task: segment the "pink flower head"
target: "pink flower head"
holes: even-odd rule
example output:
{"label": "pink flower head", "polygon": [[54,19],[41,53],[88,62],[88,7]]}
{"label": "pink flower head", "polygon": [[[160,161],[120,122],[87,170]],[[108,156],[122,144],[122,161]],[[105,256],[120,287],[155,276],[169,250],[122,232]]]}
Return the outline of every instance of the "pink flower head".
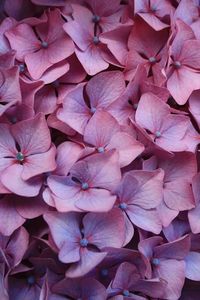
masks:
{"label": "pink flower head", "polygon": [[126,69],[125,68],[126,74],[126,79],[131,80],[134,76],[136,69],[139,64],[145,64],[147,71],[153,73],[153,77],[157,85],[161,85],[165,78],[163,80],[163,75],[161,71],[166,64],[167,58],[166,54],[164,50],[165,46],[168,36],[168,30],[165,29],[161,31],[156,31],[141,19],[137,18],[132,28],[129,38],[128,43],[129,53],[127,58]]}
{"label": "pink flower head", "polygon": [[162,297],[169,300],[172,299],[179,299],[180,297],[182,288],[184,284],[185,276],[185,264],[184,259],[188,253],[190,248],[190,241],[189,234],[183,237],[172,242],[164,244],[161,237],[157,236],[140,241],[139,246],[139,251],[143,253],[149,260],[149,274],[159,278],[165,281],[167,285],[163,292],[164,292]]}
{"label": "pink flower head", "polygon": [[160,87],[154,84],[149,80],[148,76],[147,71],[144,64],[140,64],[137,68],[133,79],[128,84],[123,94],[107,108],[108,112],[116,118],[120,125],[126,125],[130,123],[129,117],[134,118],[138,105],[141,95],[145,93],[151,93],[155,95],[165,102],[169,99],[169,94],[168,90],[164,87]]}
{"label": "pink flower head", "polygon": [[113,280],[110,285],[108,289],[108,294],[111,295],[120,295],[124,296],[124,299],[128,299],[129,297],[134,299],[138,299],[136,298],[135,297],[135,292],[142,292],[142,294],[153,297],[162,297],[164,288],[165,288],[166,283],[158,278],[157,278],[146,280],[141,278],[140,274],[139,274],[137,269],[134,265],[127,262],[123,262],[119,267]]}
{"label": "pink flower head", "polygon": [[144,129],[149,133],[149,137],[155,144],[164,149],[168,151],[183,151],[187,149],[184,140],[184,136],[189,125],[189,118],[183,115],[178,115],[170,113],[171,111],[170,106],[168,105],[152,94],[147,93],[142,96],[138,105],[137,110],[135,116],[135,120],[138,125]]}
{"label": "pink flower head", "polygon": [[[191,186],[192,180],[197,172],[197,165],[196,158],[194,154],[189,152],[184,152],[180,153],[176,153],[173,157],[164,159],[161,156],[159,160],[153,157],[148,160],[144,162],[144,166],[145,170],[154,170],[160,167],[164,172],[163,200],[163,201],[158,208],[158,211],[161,219],[164,226],[168,226],[171,221],[177,216],[179,211],[188,210],[194,208],[194,199]],[[183,165],[183,161],[185,162]]]}
{"label": "pink flower head", "polygon": [[[79,133],[83,134],[86,125],[89,120],[96,111],[101,109],[105,109],[119,97],[123,92],[125,88],[125,83],[124,78],[122,73],[118,71],[110,71],[106,72],[103,72],[97,75],[90,80],[87,84],[84,91],[84,84],[79,85],[72,91],[68,93],[63,102],[63,108],[59,110],[57,115],[60,120],[64,122]],[[85,91],[89,99],[89,104],[86,97],[84,97],[84,93]]]}
{"label": "pink flower head", "polygon": [[200,50],[200,41],[196,40],[193,32],[190,27],[180,20],[176,21],[176,34],[174,39],[170,48],[170,57],[169,66],[167,72],[168,76],[167,87],[171,94],[179,105],[184,105],[187,101],[192,92],[200,88],[200,75],[199,71],[200,67],[200,58],[199,54]]}
{"label": "pink flower head", "polygon": [[29,72],[32,78],[39,79],[42,75],[48,68],[66,58],[71,55],[74,51],[74,47],[73,43],[65,33],[62,29],[62,25],[64,22],[61,17],[59,10],[55,10],[48,13],[47,16],[48,18],[47,23],[44,22],[34,27],[37,34],[36,35],[30,25],[24,23],[20,24],[5,33],[11,45],[12,49],[16,50],[16,57],[19,61],[27,63],[26,64]]}
{"label": "pink flower head", "polygon": [[135,0],[135,13],[136,13],[155,30],[158,31],[163,29],[169,26],[170,17],[173,12],[174,12],[174,8],[171,4],[171,3],[166,0],[161,1],[157,0],[149,0],[151,1],[145,0]]}
{"label": "pink flower head", "polygon": [[123,178],[120,186],[116,189],[117,201],[118,207],[126,214],[126,218],[129,218],[131,222],[140,228],[144,229],[144,230],[153,232],[159,234],[162,228],[158,213],[155,209],[160,203],[162,199],[163,185],[163,172],[161,169],[153,172],[143,171],[142,170],[136,171],[131,171],[125,174]]}
{"label": "pink flower head", "polygon": [[87,6],[90,8],[88,9],[85,7],[78,5],[72,5],[73,13],[73,17],[76,22],[84,21],[79,19],[84,17],[83,16],[89,20],[86,21],[90,21],[91,24],[97,32],[104,32],[109,31],[117,27],[120,23],[120,17],[122,13],[122,8],[119,0],[116,0],[114,3],[110,1],[104,1],[106,0],[101,1],[101,4],[99,3],[95,0],[86,0]]}
{"label": "pink flower head", "polygon": [[85,275],[101,262],[107,253],[101,250],[105,247],[122,247],[124,240],[124,219],[120,211],[115,209],[109,212],[100,214],[89,213],[82,218],[79,213],[65,213],[50,212],[44,215],[44,217],[49,226],[53,240],[59,252],[59,260],[65,263],[71,264],[66,272],[66,277],[79,277]]}
{"label": "pink flower head", "polygon": [[0,147],[1,151],[0,158],[0,165],[1,175],[0,179],[2,183],[6,188],[14,193],[24,196],[36,196],[39,192],[42,182],[41,178],[37,178],[36,176],[53,170],[56,168],[55,161],[55,147],[51,143],[50,133],[43,115],[39,114],[34,118],[22,121],[10,126],[6,124],[1,124],[0,127],[1,134],[0,135]]}
{"label": "pink flower head", "polygon": [[[73,19],[64,24],[63,27],[66,32],[71,38],[74,42],[76,46],[75,49],[75,53],[78,59],[84,68],[88,75],[94,75],[108,68],[110,64],[120,66],[120,63],[111,53],[101,37],[101,32],[98,28],[98,26],[92,21],[93,17],[98,19],[98,15],[94,17],[90,10],[83,6],[76,5],[72,5],[74,12],[72,13]],[[115,38],[117,33],[113,32]],[[120,44],[119,40],[116,44]],[[98,8],[100,6],[97,4]],[[110,23],[108,26],[110,27]],[[116,17],[119,18],[119,16]]]}
{"label": "pink flower head", "polygon": [[67,176],[59,176],[53,175],[48,178],[47,183],[49,190],[44,196],[44,200],[49,204],[56,207],[58,211],[64,212],[73,211],[85,211],[102,212],[109,211],[114,205],[116,198],[111,192],[117,185],[120,181],[121,177],[117,152],[112,150],[108,152],[96,154],[89,156],[82,160],[79,160],[70,170],[70,174]]}
{"label": "pink flower head", "polygon": [[[137,141],[129,134],[120,130],[120,127],[116,120],[108,113],[105,111],[97,111],[92,117],[88,123],[85,129],[84,134],[84,141],[94,146],[99,153],[103,153],[109,150],[114,149],[118,150],[120,166],[123,167],[127,165],[133,161],[137,156],[141,154],[144,149],[143,145]],[[100,127],[99,124],[103,124]]]}

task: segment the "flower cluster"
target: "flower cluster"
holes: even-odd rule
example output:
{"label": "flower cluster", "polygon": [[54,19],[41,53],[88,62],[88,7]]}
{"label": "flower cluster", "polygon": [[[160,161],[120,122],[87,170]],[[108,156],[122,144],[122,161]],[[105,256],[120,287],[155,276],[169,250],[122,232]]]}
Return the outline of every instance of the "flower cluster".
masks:
{"label": "flower cluster", "polygon": [[200,143],[200,4],[197,0],[1,0],[0,7],[0,238],[0,300],[129,300],[199,300],[200,282],[200,159],[198,147]]}

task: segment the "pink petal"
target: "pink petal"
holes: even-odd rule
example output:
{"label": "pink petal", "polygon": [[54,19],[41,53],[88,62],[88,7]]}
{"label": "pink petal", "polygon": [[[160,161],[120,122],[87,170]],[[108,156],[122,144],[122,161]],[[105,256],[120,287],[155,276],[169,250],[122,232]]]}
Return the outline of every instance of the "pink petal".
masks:
{"label": "pink petal", "polygon": [[83,96],[83,90],[84,84],[79,84],[76,89],[67,94],[66,98],[64,100],[63,105],[63,109],[58,110],[57,116],[59,120],[63,121],[65,123],[80,133],[83,134],[84,129],[91,115],[90,111],[85,102]]}
{"label": "pink petal", "polygon": [[187,101],[189,97],[194,90],[200,89],[200,82],[199,77],[200,79],[200,74],[195,72],[188,68],[184,66],[183,65],[180,69],[176,70],[175,69],[172,75],[171,75],[167,82],[167,87],[173,97],[179,105],[184,105]]}
{"label": "pink petal", "polygon": [[178,299],[180,298],[185,279],[185,266],[184,261],[170,260],[165,260],[161,261],[159,266],[157,270],[155,272],[156,275],[161,278],[167,282],[167,287],[164,292],[163,298],[166,299]]}
{"label": "pink petal", "polygon": [[39,114],[34,118],[30,119],[19,122],[17,124],[13,125],[11,129],[12,133],[20,146],[20,148],[21,152],[25,155],[29,155],[34,154],[45,152],[50,148],[51,142],[50,133],[44,116],[45,115]]}
{"label": "pink petal", "polygon": [[108,191],[103,189],[99,189],[91,188],[87,191],[85,191],[81,193],[79,197],[76,198],[75,202],[75,206],[79,209],[84,211],[95,212],[106,212],[111,210],[115,202],[116,198],[117,197],[113,195]]}
{"label": "pink petal", "polygon": [[200,280],[200,254],[197,252],[189,252],[190,253],[187,255],[185,260],[186,264],[186,272],[185,270],[186,278],[187,278],[191,280],[198,281]]}
{"label": "pink petal", "polygon": [[184,182],[184,180],[180,179],[175,181],[167,183],[168,182],[165,183],[164,190],[164,201],[167,206],[171,209],[172,209],[180,211],[189,210],[189,209],[194,208],[195,204],[191,186],[188,182]]}
{"label": "pink petal", "polygon": [[34,33],[34,32],[30,26],[26,24],[20,24],[6,32],[6,34],[5,34],[9,41],[11,45],[12,49],[16,50],[16,57],[19,61],[23,61],[26,55],[35,51],[39,49],[40,45],[39,46],[39,41]]}
{"label": "pink petal", "polygon": [[160,129],[162,125],[163,121],[166,117],[169,114],[170,110],[169,106],[162,101],[156,96],[150,93],[142,95],[142,96],[138,105],[138,106],[135,117],[136,123],[140,125],[142,127],[149,130],[153,133],[160,130]]}
{"label": "pink petal", "polygon": [[88,239],[90,243],[96,245],[100,249],[107,247],[122,247],[124,242],[125,234],[125,225],[123,213],[119,209],[114,209],[107,213],[90,213],[85,216],[83,220],[84,228],[84,236]]}
{"label": "pink petal", "polygon": [[3,184],[7,188],[14,193],[18,195],[30,197],[38,195],[39,192],[42,184],[40,178],[37,178],[31,179],[27,181],[22,180],[21,175],[23,170],[23,166],[18,164],[14,164],[6,169],[2,175],[1,180]]}
{"label": "pink petal", "polygon": [[25,222],[25,218],[21,217],[19,213],[17,211],[15,207],[14,202],[12,199],[6,198],[4,198],[0,200],[0,217],[2,221],[1,220],[0,227],[0,233],[7,236],[11,235],[11,234]]}
{"label": "pink petal", "polygon": [[83,248],[81,252],[81,258],[80,262],[75,263],[70,266],[65,273],[66,277],[73,278],[83,276],[93,269],[96,266],[104,259],[107,253],[103,252],[93,252],[86,249],[88,248]]}
{"label": "pink petal", "polygon": [[120,127],[115,118],[105,111],[96,111],[88,123],[85,129],[84,134],[84,141],[90,144],[95,146],[97,148],[101,147],[105,147],[109,142],[111,138],[114,134],[120,130]]}
{"label": "pink petal", "polygon": [[105,61],[105,60],[103,57],[104,52],[103,49],[102,49],[96,45],[91,44],[84,52],[78,49],[79,48],[75,49],[75,53],[78,59],[87,73],[88,75],[92,76],[102,71],[107,69],[109,67],[109,63]]}
{"label": "pink petal", "polygon": [[97,75],[91,79],[88,83],[86,87],[86,91],[91,103],[91,106],[100,108],[106,107],[110,104],[120,96],[121,96],[125,89],[125,84],[124,77],[122,73],[118,71],[108,71]]}
{"label": "pink petal", "polygon": [[159,218],[159,216],[156,210],[146,210],[138,206],[133,205],[129,205],[127,211],[127,213],[132,223],[141,228],[147,231],[154,232],[152,233],[158,234],[161,232],[162,228],[162,224]]}
{"label": "pink petal", "polygon": [[50,149],[48,151],[41,154],[36,154],[28,156],[25,160],[23,167],[22,175],[21,176],[23,180],[27,180],[37,175],[55,170],[56,166],[55,157],[56,153],[56,149],[54,145],[52,145]]}

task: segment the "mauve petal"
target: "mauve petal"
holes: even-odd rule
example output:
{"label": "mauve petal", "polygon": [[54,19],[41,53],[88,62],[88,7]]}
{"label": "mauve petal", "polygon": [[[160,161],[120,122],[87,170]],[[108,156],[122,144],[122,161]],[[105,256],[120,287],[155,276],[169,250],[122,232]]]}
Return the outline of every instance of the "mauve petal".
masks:
{"label": "mauve petal", "polygon": [[158,214],[156,210],[146,210],[138,206],[134,205],[129,205],[127,209],[127,214],[129,217],[132,223],[141,228],[147,231],[154,232],[152,233],[158,234],[161,232],[162,228],[162,224]]}
{"label": "mauve petal", "polygon": [[111,210],[115,202],[116,198],[117,197],[113,195],[108,191],[103,189],[99,189],[91,188],[89,190],[85,191],[82,192],[79,198],[75,202],[75,206],[79,209],[84,211],[93,212],[106,212]]}
{"label": "mauve petal", "polygon": [[88,248],[83,248],[81,251],[81,260],[78,262],[73,264],[67,269],[66,274],[65,272],[66,277],[72,278],[84,276],[85,275],[99,264],[105,257],[107,253],[103,252],[93,252],[86,249]]}
{"label": "mauve petal", "polygon": [[47,115],[52,113],[56,110],[57,106],[57,99],[55,91],[55,89],[51,86],[46,85],[38,92],[34,102],[34,106],[36,114],[41,112]]}
{"label": "mauve petal", "polygon": [[125,82],[124,78],[123,73],[122,73],[118,71],[107,71],[97,75],[91,79],[90,80],[86,86],[86,91],[91,103],[91,106],[94,107],[103,108],[108,106],[109,105],[120,96],[121,96],[125,89]]}
{"label": "mauve petal", "polygon": [[188,212],[188,218],[192,233],[196,234],[200,233],[200,222],[199,218],[200,212],[200,206],[199,203],[196,207]]}
{"label": "mauve petal", "polygon": [[84,131],[84,141],[96,147],[96,148],[101,147],[105,147],[109,142],[113,135],[120,130],[120,127],[118,123],[115,118],[105,111],[96,111],[89,121]]}
{"label": "mauve petal", "polygon": [[[76,21],[72,21],[65,23],[63,26],[63,28],[66,32],[72,39],[77,46],[78,46],[80,50],[85,51],[89,46],[92,41],[93,34],[92,30],[92,26],[89,24],[86,25],[88,26],[83,26],[86,24],[81,24]],[[88,22],[88,21],[85,17],[85,22],[89,23]]]}
{"label": "mauve petal", "polygon": [[186,265],[185,275],[188,279],[196,281],[200,281],[200,253],[196,252],[189,252],[185,259]]}
{"label": "mauve petal", "polygon": [[119,182],[121,178],[121,174],[118,162],[118,156],[116,152],[112,150],[105,153],[99,154],[95,154],[86,159],[89,165],[92,182],[94,187],[101,187],[110,190],[114,189]]}
{"label": "mauve petal", "polygon": [[146,93],[148,94],[143,94],[139,102],[135,117],[136,123],[142,127],[149,130],[153,133],[157,132],[155,131],[160,131],[162,124],[166,117],[170,112],[170,107],[162,101],[156,96],[150,93]]}
{"label": "mauve petal", "polygon": [[131,171],[125,174],[123,181],[123,185],[122,185],[120,193],[118,193],[119,199],[120,197],[120,202],[124,202],[128,204],[142,207],[144,209],[151,209],[157,207],[160,203],[162,199],[163,185],[163,175],[164,177],[163,170],[159,169],[152,172],[139,170]]}
{"label": "mauve petal", "polygon": [[59,176],[50,176],[47,181],[49,187],[51,192],[51,197],[53,198],[55,205],[58,211],[62,212],[73,211],[80,211],[79,209],[75,207],[75,202],[79,199],[80,199],[82,195],[80,186],[76,185],[69,177]]}
{"label": "mauve petal", "polygon": [[164,291],[167,287],[167,283],[163,280],[159,278],[154,278],[152,279],[146,280],[148,279],[141,279],[133,285],[134,291],[136,291],[144,293],[144,294],[154,298],[155,296],[156,298],[158,297],[162,299],[162,297],[164,293]]}
{"label": "mauve petal", "polygon": [[183,260],[188,253],[190,248],[190,236],[188,235],[186,235],[174,241],[158,246],[157,245],[154,249],[154,256],[160,258],[172,259]]}
{"label": "mauve petal", "polygon": [[194,2],[196,1],[185,0],[183,0],[179,2],[178,6],[175,11],[174,15],[174,19],[180,19],[184,21],[185,23],[190,25],[193,21],[199,17],[198,6],[199,5]]}
{"label": "mauve petal", "polygon": [[16,210],[13,199],[5,198],[1,199],[0,200],[0,220],[1,218],[0,227],[0,233],[7,236],[11,235],[11,234],[25,222],[25,218],[21,217],[17,210]]}
{"label": "mauve petal", "polygon": [[126,166],[128,165],[141,154],[144,150],[144,146],[133,137],[125,132],[116,132],[112,137],[109,143],[108,144],[107,149],[112,150],[112,149],[116,149],[117,150],[119,154],[119,158],[120,166],[121,168]]}
{"label": "mauve petal", "polygon": [[177,210],[173,210],[169,208],[168,207],[165,203],[166,202],[162,201],[157,208],[158,214],[163,226],[165,227],[169,226],[169,225],[176,217],[179,213],[179,211]]}
{"label": "mauve petal", "polygon": [[179,261],[171,259],[167,260],[161,260],[160,264],[156,270],[154,270],[154,273],[160,278],[161,278],[167,282],[167,286],[165,290],[164,291],[163,298],[166,299],[178,299],[180,298],[185,279],[185,265],[184,261]]}
{"label": "mauve petal", "polygon": [[[134,284],[140,279],[140,275],[135,265],[128,262],[125,262],[121,264],[120,265],[117,270],[116,274],[113,281],[112,282],[112,288],[114,289],[127,290],[131,289],[132,286],[134,291]],[[123,275],[126,274],[126,276]]]}
{"label": "mauve petal", "polygon": [[40,178],[33,178],[27,181],[22,180],[21,175],[23,170],[23,166],[19,164],[14,164],[6,169],[2,175],[1,180],[3,184],[7,188],[14,193],[18,195],[24,196],[31,197],[38,195],[42,184],[42,182]]}
{"label": "mauve petal", "polygon": [[[182,152],[180,153],[175,153],[174,156],[168,159],[159,159],[159,167],[163,169],[165,173],[164,181],[168,182],[172,182],[180,179],[187,182],[191,183],[193,178],[197,172],[197,162],[195,154],[188,152]],[[184,164],[181,162],[185,162]]]}
{"label": "mauve petal", "polygon": [[49,61],[49,54],[46,50],[46,49],[41,48],[36,52],[27,54],[25,57],[25,62],[27,66],[27,68],[31,76],[34,80],[38,80],[44,73],[47,69],[53,65],[54,64]]}
{"label": "mauve petal", "polygon": [[66,242],[64,242],[59,252],[59,253],[58,257],[61,262],[66,263],[71,263],[78,262],[80,259],[80,246],[78,242],[79,241],[69,241],[69,240]]}
{"label": "mauve petal", "polygon": [[26,24],[20,24],[7,31],[5,34],[9,41],[11,45],[12,49],[16,50],[16,57],[19,61],[23,61],[27,54],[32,53],[40,48],[39,40],[37,38],[34,32],[30,26]]}
{"label": "mauve petal", "polygon": [[98,45],[95,45],[91,44],[84,52],[78,49],[79,48],[75,49],[75,53],[80,62],[87,73],[88,75],[92,76],[102,71],[107,69],[109,67],[109,63],[103,58],[104,52]]}
{"label": "mauve petal", "polygon": [[58,110],[57,116],[59,120],[63,121],[65,123],[75,130],[82,134],[87,123],[91,116],[91,113],[88,106],[86,104],[83,97],[83,89],[85,84],[80,84],[72,91],[67,94],[66,97],[63,102],[63,108]]}
{"label": "mauve petal", "polygon": [[182,50],[179,57],[179,61],[184,65],[191,68],[195,69],[199,69],[200,67],[200,53],[199,55],[200,49],[200,41],[198,40],[189,40],[184,43]]}
{"label": "mauve petal", "polygon": [[[80,145],[73,142],[68,141],[59,145],[57,149],[57,156],[56,160],[57,166],[56,171],[55,169],[56,174],[63,175],[67,175],[71,168],[74,164],[80,157],[83,150],[83,147]],[[68,159],[65,158],[67,157]]]}
{"label": "mauve petal", "polygon": [[164,185],[164,201],[167,206],[171,209],[180,211],[189,210],[195,207],[195,203],[190,183],[183,181],[185,180],[180,179],[172,182],[166,182]]}
{"label": "mauve petal", "polygon": [[48,151],[41,154],[36,154],[28,156],[25,160],[23,167],[22,175],[21,176],[23,180],[27,180],[37,175],[55,170],[56,166],[55,157],[56,153],[56,149],[54,145],[52,145],[50,149]]}
{"label": "mauve petal", "polygon": [[200,104],[199,100],[200,96],[200,90],[196,90],[198,91],[194,91],[191,95],[189,99],[189,110],[195,119],[199,127],[200,127]]}
{"label": "mauve petal", "polygon": [[124,241],[125,235],[125,223],[123,214],[119,209],[114,209],[107,213],[89,213],[85,216],[83,220],[84,228],[84,237],[88,238],[89,242],[95,245],[99,248],[110,247],[122,247]]}
{"label": "mauve petal", "polygon": [[2,158],[6,156],[11,156],[11,157],[15,156],[17,152],[14,139],[12,135],[11,134],[10,130],[9,125],[5,124],[1,123],[3,124],[0,124],[0,158]]}
{"label": "mauve petal", "polygon": [[174,71],[170,77],[167,82],[167,87],[172,96],[179,105],[184,105],[187,101],[192,92],[200,88],[200,74],[195,72],[188,68],[184,66],[181,66],[181,68]]}
{"label": "mauve petal", "polygon": [[80,296],[88,298],[92,300],[105,300],[106,298],[106,291],[104,286],[99,282],[93,278],[91,278],[73,279],[67,278],[55,284],[53,288],[54,291],[60,294],[63,294],[77,299]]}
{"label": "mauve petal", "polygon": [[181,115],[178,116],[174,115],[168,115],[166,119],[163,123],[160,129],[161,136],[157,138],[156,139],[156,144],[165,149],[169,151],[182,151],[187,150],[187,148],[183,140],[184,135],[186,134],[186,130],[188,129],[189,125],[189,121],[188,117]]}
{"label": "mauve petal", "polygon": [[153,15],[150,11],[150,13],[138,13],[139,16],[144,19],[144,21],[148,23],[154,30],[159,31],[165,28],[169,27],[169,25],[164,23],[165,22],[160,21],[158,17],[157,19],[157,16]]}
{"label": "mauve petal", "polygon": [[42,215],[48,210],[48,207],[42,198],[42,197],[40,194],[39,196],[32,198],[31,197],[25,198],[24,197],[16,198],[14,199],[15,203],[15,208],[19,215],[24,218],[27,219],[32,219]]}
{"label": "mauve petal", "polygon": [[156,246],[162,243],[163,241],[162,237],[158,236],[154,236],[147,239],[141,240],[138,245],[138,248],[141,253],[145,256],[150,259],[153,257],[153,253],[155,246]]}
{"label": "mauve petal", "polygon": [[12,268],[13,268],[18,265],[21,261],[28,247],[29,243],[29,235],[25,228],[23,227],[21,227],[18,229],[13,233],[12,237],[7,245],[6,250],[9,253],[7,254],[11,254],[11,259],[12,259],[10,263]]}
{"label": "mauve petal", "polygon": [[77,248],[79,248],[78,240],[81,239],[81,233],[80,229],[81,221],[81,217],[79,214],[75,213],[66,213],[50,212],[46,212],[48,213],[44,214],[44,219],[47,223],[50,229],[51,234],[56,245],[59,249],[63,249],[61,248],[66,245],[67,248],[67,243],[72,244],[76,243],[77,241]]}
{"label": "mauve petal", "polygon": [[19,122],[11,127],[11,129],[12,133],[20,147],[20,151],[26,156],[45,152],[49,150],[51,143],[51,139],[50,134],[44,115],[40,114],[37,115],[37,116],[31,119],[26,120]]}

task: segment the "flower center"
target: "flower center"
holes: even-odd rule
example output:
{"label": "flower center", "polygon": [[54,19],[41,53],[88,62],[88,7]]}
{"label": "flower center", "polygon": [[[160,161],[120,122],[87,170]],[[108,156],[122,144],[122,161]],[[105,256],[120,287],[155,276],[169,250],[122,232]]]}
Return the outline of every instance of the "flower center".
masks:
{"label": "flower center", "polygon": [[179,69],[181,67],[181,63],[179,61],[175,61],[174,64],[175,68]]}
{"label": "flower center", "polygon": [[99,44],[100,41],[98,36],[94,36],[93,38],[93,42],[95,45]]}
{"label": "flower center", "polygon": [[152,260],[152,264],[156,266],[158,266],[160,264],[160,260],[157,258],[153,258]]}
{"label": "flower center", "polygon": [[154,57],[150,57],[149,60],[150,64],[151,62],[152,64],[157,62],[156,58]]}
{"label": "flower center", "polygon": [[123,202],[124,203],[120,203],[119,206],[120,209],[125,210],[127,209],[127,204]]}
{"label": "flower center", "polygon": [[160,131],[156,131],[155,135],[157,139],[158,138],[161,137],[161,132]]}
{"label": "flower center", "polygon": [[25,65],[24,64],[20,64],[19,67],[19,72],[22,73],[25,71]]}
{"label": "flower center", "polygon": [[18,152],[16,155],[16,158],[19,162],[23,162],[24,160],[24,156],[22,152]]}
{"label": "flower center", "polygon": [[92,106],[90,110],[93,115],[96,111],[96,108],[93,107]]}
{"label": "flower center", "polygon": [[102,269],[101,271],[101,275],[104,277],[108,276],[108,270],[106,269]]}
{"label": "flower center", "polygon": [[80,243],[81,247],[87,247],[88,243],[89,243],[87,239],[85,238],[84,238],[80,240]]}
{"label": "flower center", "polygon": [[124,295],[122,296],[128,297],[130,294],[128,290],[123,290],[122,294]]}
{"label": "flower center", "polygon": [[81,189],[82,188],[83,190],[87,190],[89,187],[89,186],[87,182],[86,182],[82,183]]}
{"label": "flower center", "polygon": [[27,277],[27,282],[30,286],[31,285],[35,284],[35,280],[36,282],[35,277],[36,276],[31,275]]}
{"label": "flower center", "polygon": [[46,41],[42,41],[41,44],[42,48],[46,48],[44,49],[48,48],[48,43]]}
{"label": "flower center", "polygon": [[96,150],[100,153],[104,153],[105,151],[104,147],[100,147]]}
{"label": "flower center", "polygon": [[98,23],[100,20],[100,16],[96,15],[93,15],[92,20],[93,23]]}

